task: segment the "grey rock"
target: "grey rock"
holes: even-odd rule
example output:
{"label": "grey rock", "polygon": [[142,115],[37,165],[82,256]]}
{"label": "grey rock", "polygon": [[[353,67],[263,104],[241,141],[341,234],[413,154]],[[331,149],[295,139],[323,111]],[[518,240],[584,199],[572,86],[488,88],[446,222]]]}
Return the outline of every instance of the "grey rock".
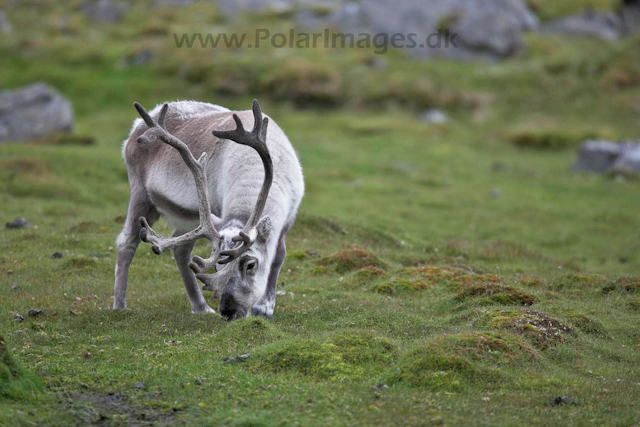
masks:
{"label": "grey rock", "polygon": [[571,396],[558,396],[551,400],[550,403],[551,406],[560,406],[569,404],[570,405],[578,405]]}
{"label": "grey rock", "polygon": [[311,10],[305,9],[296,12],[293,17],[294,21],[296,25],[306,30],[311,30],[311,31],[323,29],[326,25],[327,21],[326,16],[320,15]]}
{"label": "grey rock", "polygon": [[73,108],[71,102],[49,85],[42,83],[36,83],[13,90],[0,91],[0,141],[19,141],[42,137],[57,132],[68,132],[73,130],[74,124]]}
{"label": "grey rock", "polygon": [[428,110],[421,114],[420,119],[425,122],[429,123],[440,124],[445,124],[448,120],[448,115],[444,111],[432,109],[433,110]]}
{"label": "grey rock", "polygon": [[135,388],[144,390],[146,388],[144,383],[142,382],[144,381],[138,381],[140,382],[136,383]]}
{"label": "grey rock", "polygon": [[[301,29],[315,31],[326,28],[331,28],[357,36],[364,32],[373,36],[380,34],[380,43],[390,45],[392,34],[401,34],[406,37],[411,33],[415,34],[416,48],[404,47],[407,52],[420,57],[443,56],[459,59],[496,59],[508,57],[523,48],[522,32],[538,28],[538,19],[528,8],[524,0],[408,0],[399,1],[379,0],[361,0],[357,1],[335,0],[218,0],[218,7],[227,17],[232,17],[243,11],[275,11],[281,13],[292,13],[296,23]],[[404,42],[396,40],[396,46],[408,44],[406,38]],[[455,48],[451,40],[460,45]]]}
{"label": "grey rock", "polygon": [[28,311],[28,315],[31,317],[35,317],[39,316],[43,314],[43,310],[39,309],[31,309]]}
{"label": "grey rock", "polygon": [[24,319],[25,318],[21,315],[17,313],[16,313],[13,320],[14,322],[19,323],[23,321]]}
{"label": "grey rock", "polygon": [[616,161],[622,152],[621,147],[617,144],[609,141],[599,140],[591,140],[585,142],[578,152],[578,158],[573,168],[578,171],[603,173],[608,171]]}
{"label": "grey rock", "polygon": [[540,33],[556,33],[577,36],[595,37],[609,41],[613,41],[620,38],[621,22],[620,18],[617,14],[610,12],[604,12],[586,11],[586,12],[552,21],[540,27]]}
{"label": "grey rock", "polygon": [[24,217],[19,217],[12,221],[6,223],[6,228],[11,229],[17,229],[32,228],[32,227]]}
{"label": "grey rock", "polygon": [[58,252],[53,253],[52,256],[54,258],[58,259],[63,258],[63,254],[62,253],[58,251]]}
{"label": "grey rock", "polygon": [[251,353],[245,353],[247,354],[243,354],[236,357],[225,357],[223,360],[224,363],[228,363],[243,362],[247,360],[250,356]]}
{"label": "grey rock", "polygon": [[620,24],[621,26],[620,31],[623,36],[630,36],[639,32],[640,32],[640,0],[624,0],[622,8],[620,10]]}
{"label": "grey rock", "polygon": [[630,141],[621,143],[621,153],[620,155],[612,166],[612,172],[618,174],[640,174],[640,143]]}
{"label": "grey rock", "polygon": [[490,194],[492,198],[500,198],[502,196],[502,192],[498,189],[495,189],[495,188],[491,190]]}
{"label": "grey rock", "polygon": [[89,0],[84,4],[83,9],[85,16],[89,19],[98,22],[110,23],[112,24],[120,21],[125,11],[123,4],[115,2],[114,0]]}
{"label": "grey rock", "polygon": [[348,3],[338,12],[331,17],[330,23],[344,32],[357,34],[364,31],[374,34],[382,33],[386,35],[415,33],[417,46],[413,48],[405,48],[410,54],[422,57],[443,56],[458,59],[497,59],[509,57],[524,47],[522,32],[537,28],[539,22],[523,0],[407,0],[400,2],[392,2],[384,0],[362,0],[357,3]]}
{"label": "grey rock", "polygon": [[602,173],[609,173],[621,176],[631,174],[636,175],[640,174],[640,141],[627,140],[618,144],[610,141],[592,140],[584,143],[580,149],[578,155],[578,160],[574,165],[574,169],[580,171]]}
{"label": "grey rock", "polygon": [[0,11],[0,32],[6,34],[4,35],[9,35],[13,34],[13,26],[9,20],[5,12],[1,10]]}

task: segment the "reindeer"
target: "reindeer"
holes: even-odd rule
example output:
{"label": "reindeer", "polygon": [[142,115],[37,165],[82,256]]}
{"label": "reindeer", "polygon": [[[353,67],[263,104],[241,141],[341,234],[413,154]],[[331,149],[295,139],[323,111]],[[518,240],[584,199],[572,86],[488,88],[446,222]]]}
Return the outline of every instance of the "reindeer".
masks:
{"label": "reindeer", "polygon": [[[192,313],[215,313],[205,300],[195,278],[204,283],[203,290],[211,290],[219,300],[219,314],[231,320],[253,315],[271,318],[275,305],[277,279],[286,255],[285,238],[294,222],[304,191],[302,170],[294,149],[282,130],[262,114],[259,104],[254,99],[252,111],[233,112],[220,106],[192,101],[171,102],[154,108],[149,114],[139,103],[133,104],[142,118],[135,120],[128,139],[123,143],[123,155],[127,168],[131,191],[127,214],[123,229],[116,239],[117,259],[115,270],[114,309],[125,309],[128,270],[140,241],[150,243],[155,254],[171,249],[190,301]],[[150,227],[162,214],[176,230],[171,237],[162,237]],[[203,237],[211,242],[211,255],[205,259],[190,255],[196,241]],[[244,129],[251,125],[254,129],[249,132]]]}

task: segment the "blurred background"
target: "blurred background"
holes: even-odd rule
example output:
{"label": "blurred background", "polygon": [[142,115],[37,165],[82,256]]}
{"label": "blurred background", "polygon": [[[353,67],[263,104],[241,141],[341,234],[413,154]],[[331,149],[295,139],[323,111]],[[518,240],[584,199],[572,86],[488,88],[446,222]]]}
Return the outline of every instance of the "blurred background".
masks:
{"label": "blurred background", "polygon": [[[338,0],[208,0],[74,0],[70,1],[0,0],[0,199],[3,221],[24,217],[54,240],[69,232],[93,231],[92,251],[114,261],[111,245],[126,211],[129,187],[120,148],[137,114],[131,105],[136,100],[148,108],[167,100],[193,99],[245,110],[255,96],[284,130],[298,151],[306,176],[307,192],[293,239],[302,245],[339,246],[356,242],[375,248],[406,266],[435,262],[469,262],[494,270],[548,274],[571,271],[617,274],[640,272],[640,221],[640,153],[634,139],[640,139],[640,1],[630,0],[415,0],[399,2],[379,0],[344,1]],[[416,45],[407,47],[408,35],[414,33]],[[312,238],[304,230],[319,231]]]}

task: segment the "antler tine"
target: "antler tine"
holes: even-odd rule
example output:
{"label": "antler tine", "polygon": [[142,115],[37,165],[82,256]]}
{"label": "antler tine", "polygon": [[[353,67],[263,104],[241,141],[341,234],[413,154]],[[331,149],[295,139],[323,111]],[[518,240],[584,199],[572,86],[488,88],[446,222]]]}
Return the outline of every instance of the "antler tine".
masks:
{"label": "antler tine", "polygon": [[147,125],[150,128],[155,126],[155,123],[148,113],[139,103],[135,102],[134,101],[134,106],[135,108],[138,112],[141,117]]}
{"label": "antler tine", "polygon": [[164,103],[158,117],[158,122],[154,121],[144,108],[138,103],[133,104],[149,128],[138,138],[139,142],[150,143],[159,139],[177,150],[183,160],[194,176],[199,204],[199,212],[200,224],[193,230],[185,234],[175,237],[167,238],[159,235],[152,230],[145,218],[139,218],[142,228],[140,232],[141,240],[153,244],[152,249],[156,254],[160,254],[165,249],[174,247],[195,241],[201,238],[206,238],[211,241],[212,249],[210,257],[205,259],[195,256],[190,266],[195,273],[203,273],[214,267],[219,257],[220,251],[220,236],[213,223],[211,216],[206,171],[207,153],[203,152],[199,160],[195,159],[189,148],[185,143],[165,130],[165,121],[169,105]]}
{"label": "antler tine", "polygon": [[222,251],[219,255],[227,257],[219,261],[220,264],[225,264],[230,262],[238,257],[253,245],[257,236],[257,232],[256,228],[266,204],[267,199],[273,180],[273,163],[266,142],[267,127],[269,122],[268,118],[263,118],[260,106],[255,98],[252,107],[254,118],[254,126],[251,132],[246,132],[239,117],[235,113],[233,117],[236,124],[236,129],[231,131],[214,131],[213,134],[217,137],[223,139],[228,139],[240,144],[252,147],[260,156],[265,169],[265,177],[255,206],[242,232],[231,240],[235,242],[241,242],[241,244],[230,250]]}
{"label": "antler tine", "polygon": [[165,103],[162,108],[159,114],[158,123],[158,124],[161,128],[166,129],[165,126],[165,120],[169,105]]}

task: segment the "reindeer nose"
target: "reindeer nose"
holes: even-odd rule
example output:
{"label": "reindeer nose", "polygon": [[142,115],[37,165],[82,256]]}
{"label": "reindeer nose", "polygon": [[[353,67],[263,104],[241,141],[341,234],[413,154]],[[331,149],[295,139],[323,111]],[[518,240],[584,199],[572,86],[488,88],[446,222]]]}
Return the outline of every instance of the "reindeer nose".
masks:
{"label": "reindeer nose", "polygon": [[238,303],[233,294],[229,293],[225,293],[221,296],[220,301],[219,310],[222,316],[226,317],[228,321],[230,321],[245,317],[246,312]]}

